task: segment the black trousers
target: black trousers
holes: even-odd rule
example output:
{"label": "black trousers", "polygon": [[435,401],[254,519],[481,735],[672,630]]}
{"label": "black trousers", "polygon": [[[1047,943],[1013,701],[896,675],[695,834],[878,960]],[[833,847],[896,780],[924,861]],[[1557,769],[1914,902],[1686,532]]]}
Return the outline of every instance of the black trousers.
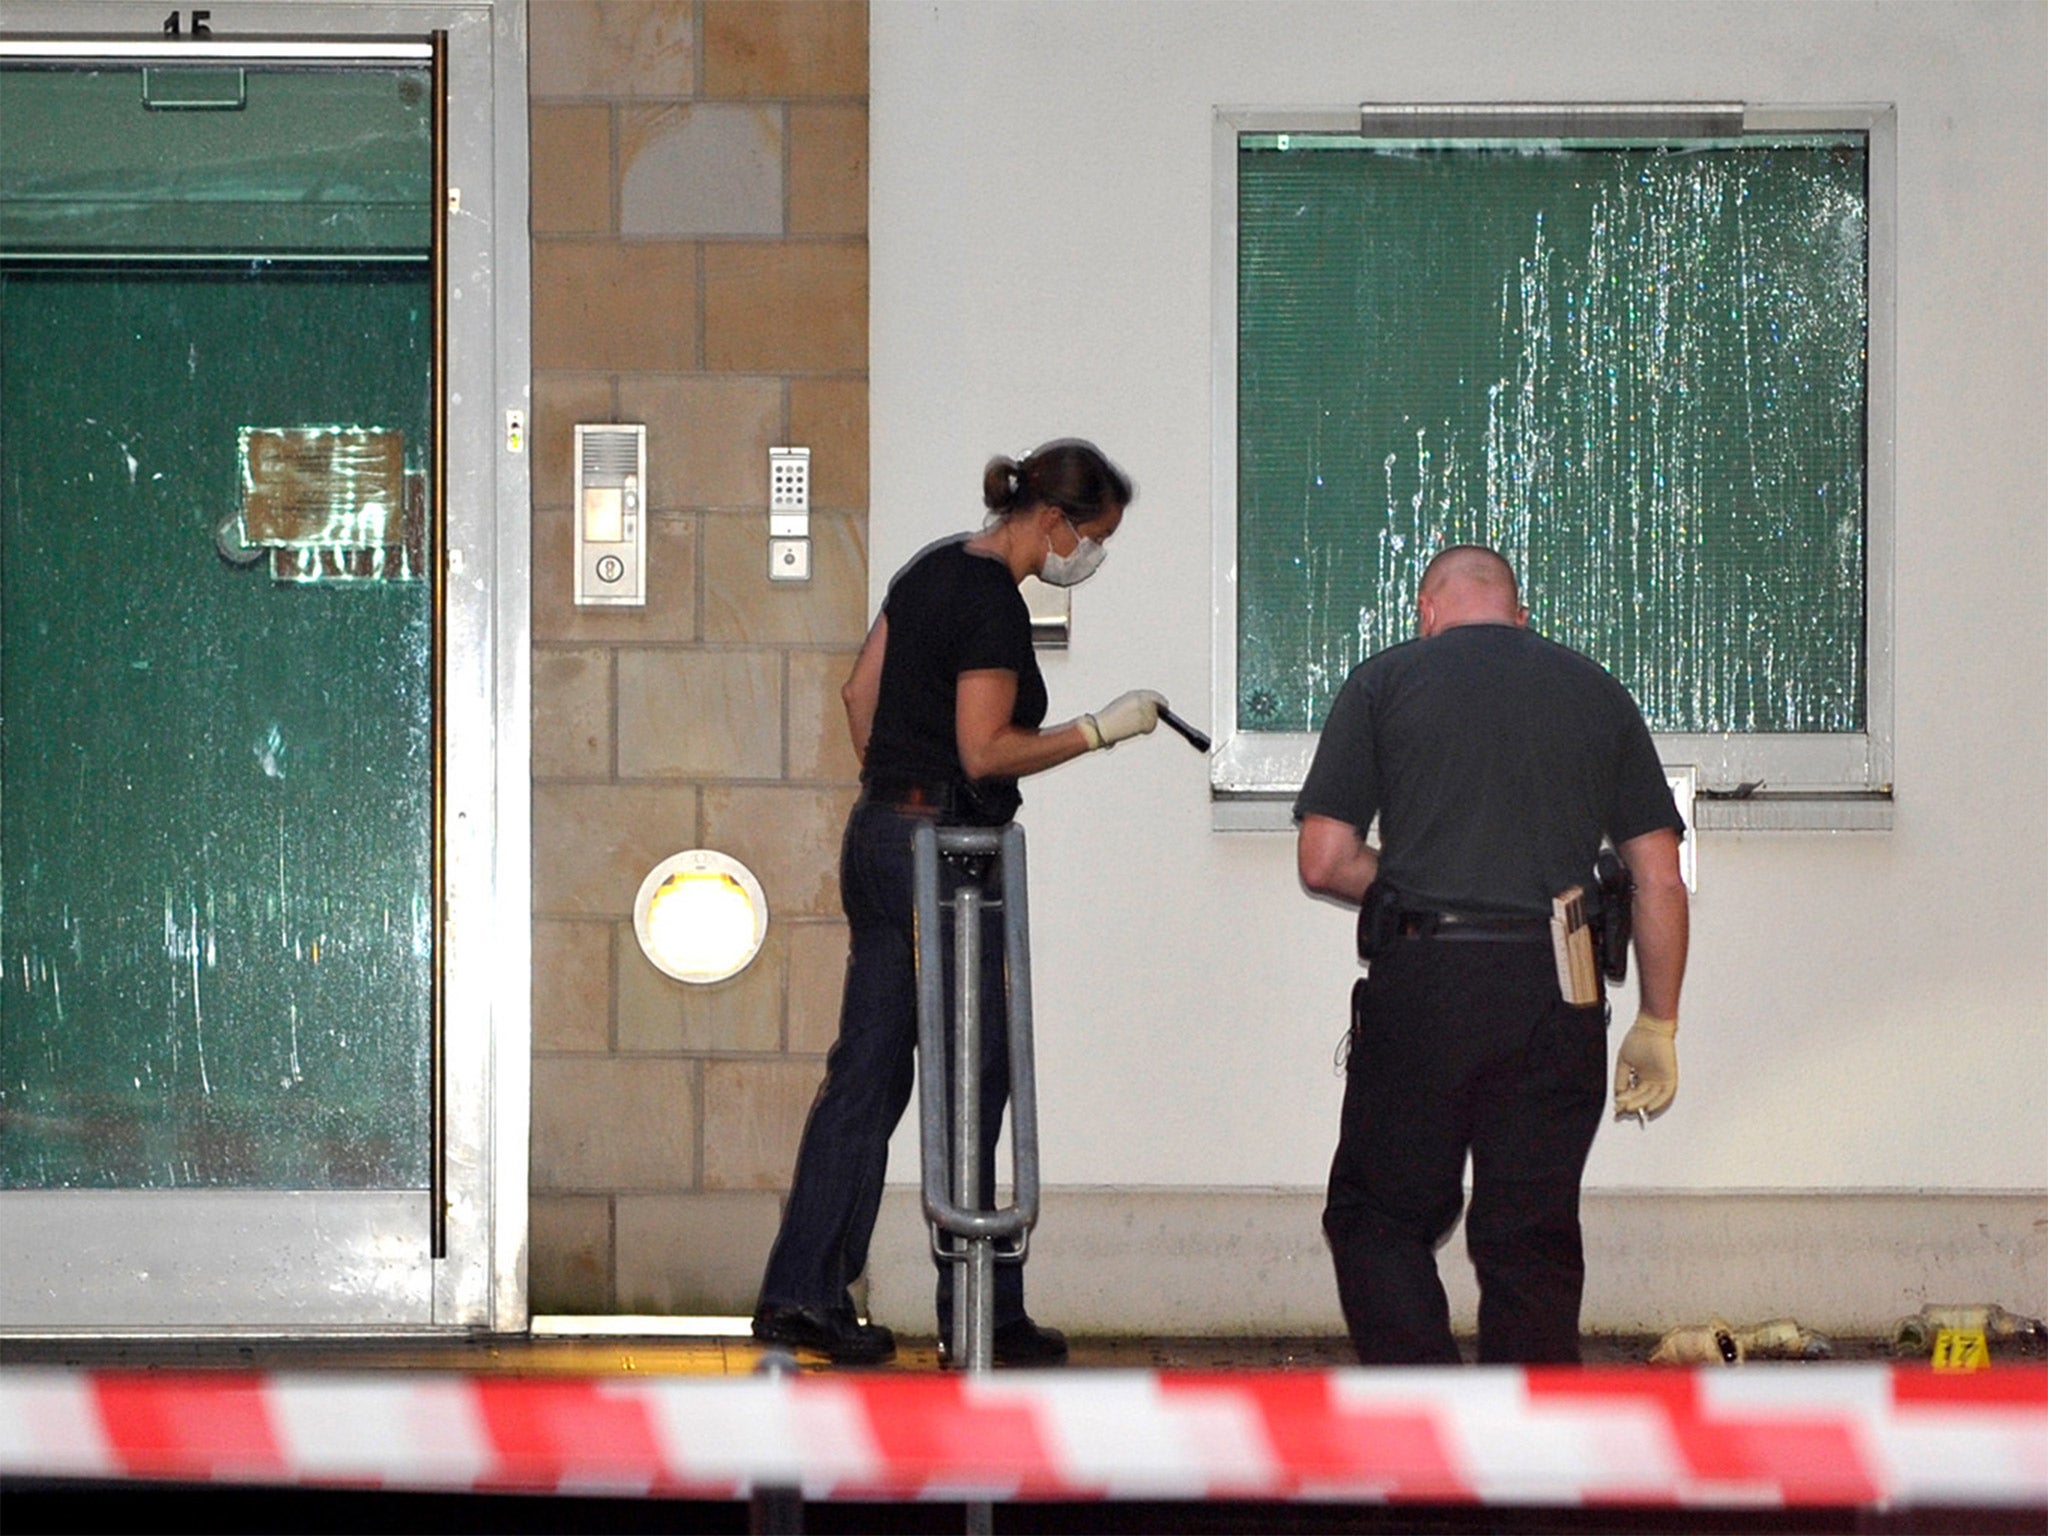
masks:
{"label": "black trousers", "polygon": [[[826,1316],[853,1317],[851,1286],[863,1273],[881,1202],[891,1135],[910,1103],[918,1050],[913,835],[920,818],[863,801],[851,811],[841,847],[840,890],[850,929],[850,952],[843,990],[840,1030],[802,1133],[791,1188],[761,1287],[759,1304],[800,1305]],[[997,1143],[1009,1095],[1008,1017],[1002,913],[992,905],[983,911],[979,1016],[982,1026],[980,1186],[993,1209]],[[1000,1325],[1024,1316],[1022,1264],[1000,1262],[994,1270],[994,1321]],[[935,1310],[942,1338],[950,1327],[954,1265],[938,1269]],[[955,991],[950,937],[945,943],[945,997],[950,1011]],[[942,859],[943,895],[965,875]]]}
{"label": "black trousers", "polygon": [[1459,1362],[1434,1254],[1461,1214],[1465,1160],[1472,1160],[1472,1194],[1465,1236],[1480,1288],[1479,1359],[1488,1363],[1576,1362],[1584,1270],[1579,1215],[1580,1180],[1606,1101],[1605,1003],[1573,1008],[1560,998],[1550,943],[1453,941],[1401,938],[1355,988],[1346,1092],[1324,1219],[1348,1329],[1363,1364]]}

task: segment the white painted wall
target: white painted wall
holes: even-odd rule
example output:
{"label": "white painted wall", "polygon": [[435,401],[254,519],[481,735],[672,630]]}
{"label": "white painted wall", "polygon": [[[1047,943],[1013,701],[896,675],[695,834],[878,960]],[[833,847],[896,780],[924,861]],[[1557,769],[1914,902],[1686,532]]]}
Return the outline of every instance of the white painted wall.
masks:
{"label": "white painted wall", "polygon": [[[875,0],[871,10],[872,589],[931,536],[976,524],[982,463],[1061,433],[1093,436],[1136,477],[1140,494],[1101,574],[1074,594],[1073,649],[1045,657],[1056,720],[1134,686],[1156,686],[1196,723],[1211,722],[1211,132],[1217,106],[1340,107],[1362,101],[1717,99],[1767,104],[1896,103],[1899,128],[1896,830],[1870,834],[1703,834],[1676,1108],[1650,1130],[1610,1125],[1596,1143],[1587,1184],[1598,1190],[2048,1190],[2048,923],[2039,883],[2048,854],[2048,302],[2048,5],[2015,4],[1367,3],[1053,3],[1049,0]],[[1211,832],[1204,761],[1166,731],[1027,782],[1045,1177],[1055,1186],[1319,1186],[1333,1141],[1341,1084],[1331,1065],[1354,975],[1350,914],[1301,893],[1289,834]],[[908,1125],[891,1164],[899,1182],[916,1176]]]}

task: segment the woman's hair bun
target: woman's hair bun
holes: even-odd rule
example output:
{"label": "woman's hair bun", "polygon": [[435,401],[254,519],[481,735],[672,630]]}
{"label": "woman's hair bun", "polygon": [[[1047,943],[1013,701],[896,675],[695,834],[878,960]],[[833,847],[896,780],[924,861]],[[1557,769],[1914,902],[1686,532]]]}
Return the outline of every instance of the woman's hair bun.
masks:
{"label": "woman's hair bun", "polygon": [[1006,513],[1014,509],[1023,481],[1021,466],[1014,460],[1006,456],[999,456],[989,461],[984,474],[983,496],[985,507],[992,512]]}

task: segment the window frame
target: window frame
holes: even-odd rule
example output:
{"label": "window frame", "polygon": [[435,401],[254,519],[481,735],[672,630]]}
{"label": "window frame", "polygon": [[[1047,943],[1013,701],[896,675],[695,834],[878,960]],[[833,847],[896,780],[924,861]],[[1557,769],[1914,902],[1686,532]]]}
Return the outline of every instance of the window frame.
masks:
{"label": "window frame", "polygon": [[1890,105],[1704,107],[1698,104],[1435,106],[1369,104],[1349,109],[1218,108],[1214,117],[1212,205],[1213,707],[1217,743],[1211,758],[1212,823],[1217,830],[1291,829],[1291,806],[1315,752],[1317,733],[1245,731],[1237,723],[1238,580],[1238,163],[1240,135],[1290,132],[1352,134],[1398,122],[1404,136],[1512,138],[1559,137],[1560,129],[1583,121],[1590,131],[1618,118],[1676,126],[1712,112],[1739,114],[1739,132],[1759,134],[1849,131],[1867,135],[1868,192],[1864,654],[1866,702],[1864,730],[1853,733],[1657,733],[1658,754],[1675,777],[1689,772],[1696,786],[1692,825],[1710,829],[1887,829],[1892,825],[1894,674],[1896,219],[1896,113]]}

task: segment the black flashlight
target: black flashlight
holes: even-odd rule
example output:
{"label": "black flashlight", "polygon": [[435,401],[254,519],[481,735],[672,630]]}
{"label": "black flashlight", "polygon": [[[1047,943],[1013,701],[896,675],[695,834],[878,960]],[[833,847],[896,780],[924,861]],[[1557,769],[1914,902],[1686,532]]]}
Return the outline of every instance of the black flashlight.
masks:
{"label": "black flashlight", "polygon": [[1211,749],[1211,740],[1209,736],[1187,723],[1163,704],[1158,707],[1158,718],[1174,730],[1198,750],[1206,752]]}

